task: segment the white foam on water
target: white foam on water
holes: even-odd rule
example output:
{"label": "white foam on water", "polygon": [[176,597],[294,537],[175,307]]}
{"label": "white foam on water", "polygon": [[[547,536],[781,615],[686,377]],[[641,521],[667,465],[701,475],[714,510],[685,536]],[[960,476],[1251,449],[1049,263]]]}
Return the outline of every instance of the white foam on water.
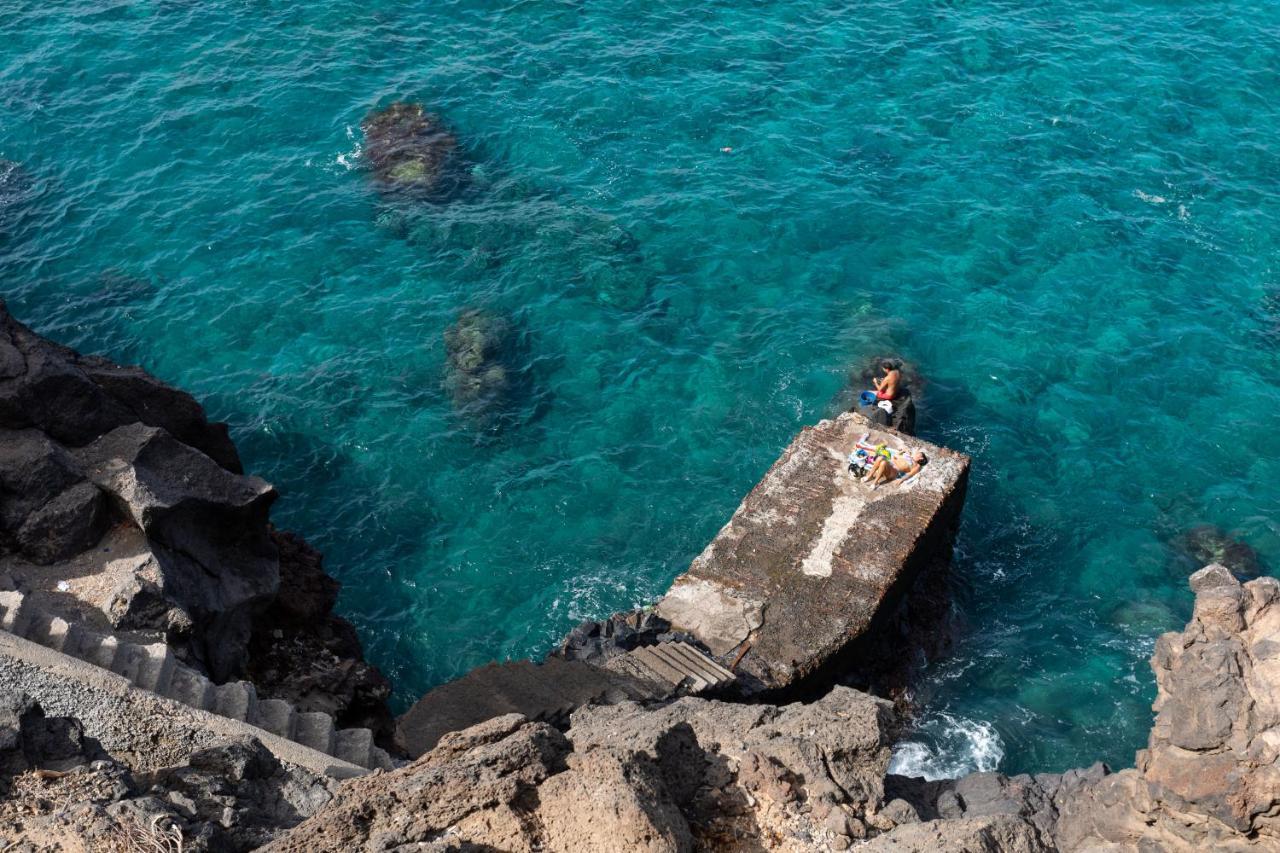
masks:
{"label": "white foam on water", "polygon": [[348,140],[352,140],[354,143],[352,150],[338,154],[336,158],[336,163],[348,170],[354,169],[358,166],[362,153],[362,147],[359,141],[356,140],[355,129],[349,125],[345,129]]}
{"label": "white foam on water", "polygon": [[1004,744],[999,734],[989,722],[977,721],[940,711],[925,720],[918,726],[912,739],[898,743],[894,748],[889,768],[889,773],[912,777],[922,777],[928,780],[955,778],[974,772],[994,771],[1004,756]]}

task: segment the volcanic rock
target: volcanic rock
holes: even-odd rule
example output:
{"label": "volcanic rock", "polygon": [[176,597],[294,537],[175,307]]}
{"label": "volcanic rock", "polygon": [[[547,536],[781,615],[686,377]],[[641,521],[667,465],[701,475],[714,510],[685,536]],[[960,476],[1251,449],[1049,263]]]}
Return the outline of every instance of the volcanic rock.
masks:
{"label": "volcanic rock", "polygon": [[1183,558],[1177,564],[1180,570],[1215,563],[1225,567],[1241,580],[1256,578],[1264,573],[1265,569],[1257,552],[1250,546],[1234,538],[1228,533],[1213,525],[1202,525],[1190,529],[1175,540],[1174,547]]}
{"label": "volcanic rock", "polygon": [[514,324],[507,318],[480,309],[469,309],[462,312],[457,321],[445,331],[446,369],[444,384],[456,407],[463,413],[475,416],[484,416],[501,410],[509,400],[515,388],[517,336]]}
{"label": "volcanic rock", "polygon": [[395,102],[382,109],[371,112],[360,125],[365,134],[364,156],[370,164],[377,184],[384,193],[418,200],[445,201],[458,191],[466,179],[457,140],[438,117],[428,112],[419,103]]}

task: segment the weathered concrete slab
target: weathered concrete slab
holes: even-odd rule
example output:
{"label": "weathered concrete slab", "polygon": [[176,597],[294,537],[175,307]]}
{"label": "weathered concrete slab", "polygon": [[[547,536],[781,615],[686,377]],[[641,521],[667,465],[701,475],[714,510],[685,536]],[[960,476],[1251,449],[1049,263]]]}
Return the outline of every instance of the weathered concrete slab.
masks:
{"label": "weathered concrete slab", "polygon": [[[872,424],[852,412],[803,430],[740,505],[732,518],[657,605],[657,612],[679,629],[693,633],[726,663],[747,649],[737,669],[749,691],[786,689],[824,665],[866,631],[877,613],[892,604],[925,565],[948,553],[963,502],[969,465],[968,456]],[[846,458],[858,440],[869,432],[871,443],[884,443],[893,449],[923,450],[930,460],[918,476],[884,485],[875,490],[848,472]]]}

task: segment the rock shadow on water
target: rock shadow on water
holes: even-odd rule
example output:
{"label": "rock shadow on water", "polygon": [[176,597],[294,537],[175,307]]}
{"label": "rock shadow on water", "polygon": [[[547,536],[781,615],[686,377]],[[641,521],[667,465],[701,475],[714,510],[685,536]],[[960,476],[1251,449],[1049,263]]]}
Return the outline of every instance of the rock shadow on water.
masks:
{"label": "rock shadow on water", "polygon": [[21,164],[10,160],[0,159],[0,247],[4,247],[24,230],[24,221],[36,212],[34,203],[42,193],[42,187],[31,171]]}

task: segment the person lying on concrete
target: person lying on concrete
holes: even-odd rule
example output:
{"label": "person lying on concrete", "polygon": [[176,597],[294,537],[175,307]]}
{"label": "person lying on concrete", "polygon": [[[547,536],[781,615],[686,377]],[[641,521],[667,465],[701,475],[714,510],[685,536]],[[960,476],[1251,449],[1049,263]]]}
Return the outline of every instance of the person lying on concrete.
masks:
{"label": "person lying on concrete", "polygon": [[885,372],[885,377],[873,380],[876,392],[876,399],[881,400],[893,400],[896,396],[900,379],[900,371],[892,361],[885,360],[881,363],[881,367]]}
{"label": "person lying on concrete", "polygon": [[882,457],[876,460],[867,477],[874,491],[880,485],[900,478],[904,481],[916,475],[928,461],[926,454],[918,450],[909,455],[902,452],[895,452],[888,458]]}

